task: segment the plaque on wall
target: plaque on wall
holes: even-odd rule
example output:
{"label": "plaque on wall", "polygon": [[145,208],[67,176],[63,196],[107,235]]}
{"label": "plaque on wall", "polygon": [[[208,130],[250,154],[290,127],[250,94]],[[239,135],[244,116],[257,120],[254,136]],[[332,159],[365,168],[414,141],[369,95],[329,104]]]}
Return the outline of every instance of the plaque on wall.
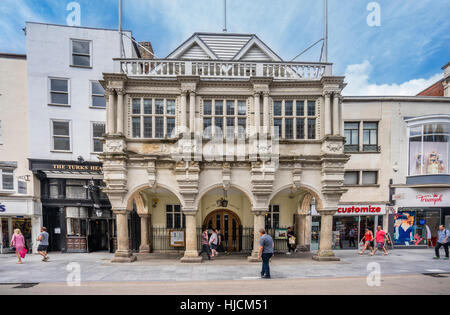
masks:
{"label": "plaque on wall", "polygon": [[170,247],[185,247],[185,231],[183,230],[169,230],[169,243]]}

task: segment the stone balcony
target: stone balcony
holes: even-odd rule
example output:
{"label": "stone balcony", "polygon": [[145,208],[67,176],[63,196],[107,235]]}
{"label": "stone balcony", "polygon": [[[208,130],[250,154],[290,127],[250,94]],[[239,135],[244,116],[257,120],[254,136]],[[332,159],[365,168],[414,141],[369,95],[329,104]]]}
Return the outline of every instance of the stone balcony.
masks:
{"label": "stone balcony", "polygon": [[131,77],[175,78],[179,76],[198,76],[203,79],[234,80],[247,80],[253,77],[264,77],[281,81],[296,81],[300,80],[311,81],[318,81],[324,76],[332,76],[332,63],[282,62],[255,62],[235,61],[187,60],[159,59],[114,59],[114,72],[124,74]]}

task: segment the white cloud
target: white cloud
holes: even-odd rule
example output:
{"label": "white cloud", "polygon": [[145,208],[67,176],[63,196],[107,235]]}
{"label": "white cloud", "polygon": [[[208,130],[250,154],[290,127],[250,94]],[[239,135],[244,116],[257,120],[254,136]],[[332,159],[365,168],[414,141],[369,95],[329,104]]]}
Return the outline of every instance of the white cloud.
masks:
{"label": "white cloud", "polygon": [[428,78],[421,78],[415,79],[399,84],[376,84],[370,82],[370,76],[372,69],[372,64],[367,60],[360,64],[354,64],[347,66],[345,73],[346,81],[348,84],[342,93],[347,96],[395,96],[412,96],[416,95],[442,78],[442,73],[438,73]]}

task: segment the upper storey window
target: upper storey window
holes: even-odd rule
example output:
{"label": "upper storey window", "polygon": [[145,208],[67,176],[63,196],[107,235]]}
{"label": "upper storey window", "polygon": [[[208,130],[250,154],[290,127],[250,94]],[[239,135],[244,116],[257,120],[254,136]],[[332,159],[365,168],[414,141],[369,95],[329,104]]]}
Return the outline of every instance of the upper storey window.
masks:
{"label": "upper storey window", "polygon": [[446,122],[442,120],[434,121],[429,120],[423,123],[412,122],[409,126],[409,175],[426,175],[449,174],[449,163],[450,147],[449,143],[450,131],[450,120]]}
{"label": "upper storey window", "polygon": [[132,101],[131,116],[131,134],[132,138],[160,139],[167,138],[174,138],[175,136],[174,132],[175,128],[175,99],[145,98],[134,98]]}
{"label": "upper storey window", "polygon": [[92,67],[92,56],[91,52],[92,48],[91,47],[92,42],[91,41],[81,40],[75,40],[75,39],[71,41],[72,57],[72,66],[81,67]]}
{"label": "upper storey window", "polygon": [[247,106],[245,100],[215,99],[210,100],[204,100],[203,105],[203,132],[205,138],[217,137],[221,138],[225,137],[230,139],[235,137],[236,134],[239,139],[245,139],[246,134],[247,114]]}
{"label": "upper storey window", "polygon": [[312,140],[316,139],[316,124],[317,116],[316,103],[315,101],[301,100],[277,100],[273,102],[273,113],[274,119],[273,123],[274,127],[274,133],[282,139],[293,140],[293,139],[302,140],[307,139]]}

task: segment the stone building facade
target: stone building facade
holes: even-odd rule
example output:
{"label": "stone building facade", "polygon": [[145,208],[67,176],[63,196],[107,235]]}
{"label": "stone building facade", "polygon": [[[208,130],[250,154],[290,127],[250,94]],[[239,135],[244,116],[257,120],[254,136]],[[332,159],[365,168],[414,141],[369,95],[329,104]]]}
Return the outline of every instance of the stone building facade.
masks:
{"label": "stone building facade", "polygon": [[[182,262],[198,262],[198,230],[203,226],[220,227],[229,250],[241,251],[247,248],[251,252],[249,260],[255,260],[259,243],[259,229],[268,227],[295,225],[298,232],[297,242],[300,247],[306,244],[306,218],[310,213],[312,203],[321,216],[320,247],[315,258],[319,260],[337,259],[332,250],[332,221],[344,191],[344,166],[349,157],[344,152],[341,91],[345,86],[343,77],[332,75],[332,64],[285,62],[255,35],[196,33],[181,45],[165,59],[115,59],[115,73],[105,73],[102,83],[107,93],[107,120],[104,150],[100,157],[103,165],[105,188],[116,216],[118,245],[113,262],[130,262],[136,259],[130,248],[129,216],[134,211],[140,216],[140,252],[157,251],[154,230],[162,228],[184,231]],[[243,245],[242,235],[247,228],[252,231],[252,246]]]}

